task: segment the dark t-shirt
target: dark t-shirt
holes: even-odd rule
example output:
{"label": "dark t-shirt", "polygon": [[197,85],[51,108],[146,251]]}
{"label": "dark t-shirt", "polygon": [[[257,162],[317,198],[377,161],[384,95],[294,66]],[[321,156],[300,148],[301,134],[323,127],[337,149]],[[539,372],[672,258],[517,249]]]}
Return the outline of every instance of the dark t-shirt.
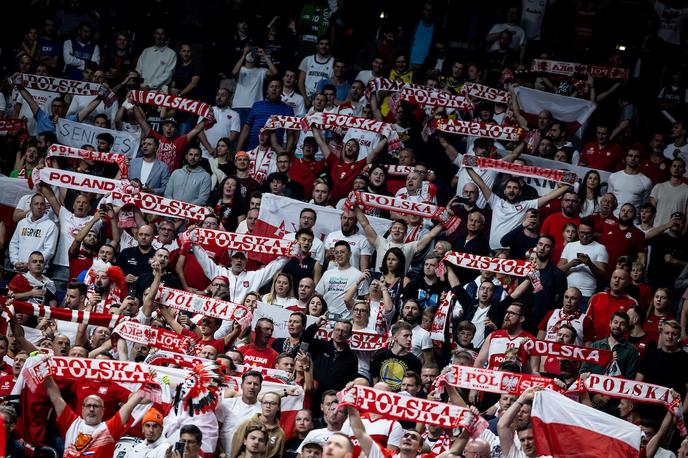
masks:
{"label": "dark t-shirt", "polygon": [[421,362],[416,356],[411,353],[401,356],[394,354],[390,348],[379,353],[373,358],[370,368],[370,372],[373,377],[377,377],[379,381],[386,382],[394,391],[399,391],[404,374],[408,371],[413,371],[420,374],[422,366]]}
{"label": "dark t-shirt", "polygon": [[651,248],[650,257],[648,268],[648,277],[651,284],[655,287],[664,287],[673,288],[674,281],[681,272],[684,266],[679,264],[671,264],[666,262],[664,258],[666,254],[670,254],[674,258],[684,261],[688,261],[688,239],[685,237],[673,237],[667,233],[663,233],[653,239],[650,243]]}
{"label": "dark t-shirt", "polygon": [[[190,83],[193,76],[202,76],[202,67],[199,61],[193,59],[188,65],[184,65],[180,58],[178,61],[173,74],[172,80],[175,84],[176,88],[181,91]],[[198,86],[183,97],[193,99],[198,96]]]}
{"label": "dark t-shirt", "polygon": [[[138,298],[142,300],[146,289],[152,284],[154,277],[153,272],[146,272],[141,275],[134,284],[133,291]],[[160,286],[165,286],[176,289],[182,289],[182,286],[177,276],[173,273],[168,272],[163,274],[161,279]]]}
{"label": "dark t-shirt", "polygon": [[670,353],[664,351],[660,349],[656,349],[647,353],[641,363],[638,372],[644,375],[644,382],[672,388],[678,392],[682,398],[686,396],[686,383],[688,383],[688,353],[681,351]]}
{"label": "dark t-shirt", "polygon": [[417,300],[419,305],[423,309],[430,307],[435,307],[439,305],[441,293],[450,290],[450,286],[445,282],[439,281],[431,285],[426,282],[424,278],[420,278],[409,283],[403,291],[402,296],[404,301],[408,299],[413,299]]}
{"label": "dark t-shirt", "polygon": [[139,247],[130,247],[121,251],[117,258],[116,265],[122,269],[125,275],[130,274],[138,277],[144,273],[152,271],[149,261],[155,254],[155,250],[151,249],[148,253],[142,253]]}
{"label": "dark t-shirt", "polygon": [[293,280],[293,284],[298,285],[302,278],[308,277],[313,278],[313,274],[316,261],[311,257],[301,259],[295,258],[291,258],[282,270],[282,272],[290,274]]}

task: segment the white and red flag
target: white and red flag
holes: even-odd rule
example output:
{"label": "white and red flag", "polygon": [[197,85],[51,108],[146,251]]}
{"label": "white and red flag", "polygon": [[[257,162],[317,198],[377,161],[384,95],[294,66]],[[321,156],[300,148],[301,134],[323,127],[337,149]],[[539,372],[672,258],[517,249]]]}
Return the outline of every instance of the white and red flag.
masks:
{"label": "white and red flag", "polygon": [[538,113],[544,110],[549,110],[552,114],[553,118],[563,122],[566,126],[567,131],[572,133],[578,131],[585,123],[596,108],[595,103],[583,99],[555,94],[519,86],[513,89],[522,113],[531,125],[536,125]]}
{"label": "white and red flag", "polygon": [[639,426],[576,402],[561,394],[547,390],[536,392],[531,411],[531,419],[537,455],[550,455],[558,458],[589,457],[624,458],[639,456],[641,433]]}

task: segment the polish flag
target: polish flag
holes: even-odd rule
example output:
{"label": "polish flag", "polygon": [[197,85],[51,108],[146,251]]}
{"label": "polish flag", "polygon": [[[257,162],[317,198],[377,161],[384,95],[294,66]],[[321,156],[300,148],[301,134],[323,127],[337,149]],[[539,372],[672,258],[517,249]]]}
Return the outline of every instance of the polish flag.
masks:
{"label": "polish flag", "polygon": [[528,121],[532,125],[536,125],[538,113],[544,110],[549,110],[554,118],[564,123],[568,132],[573,133],[579,131],[596,108],[595,103],[587,100],[545,92],[529,88],[518,86],[514,90],[522,114]]}
{"label": "polish flag", "polygon": [[588,456],[614,458],[639,457],[641,431],[638,426],[581,404],[553,391],[545,390],[536,392],[532,407],[531,418],[537,455],[549,455],[559,458],[570,458]]}

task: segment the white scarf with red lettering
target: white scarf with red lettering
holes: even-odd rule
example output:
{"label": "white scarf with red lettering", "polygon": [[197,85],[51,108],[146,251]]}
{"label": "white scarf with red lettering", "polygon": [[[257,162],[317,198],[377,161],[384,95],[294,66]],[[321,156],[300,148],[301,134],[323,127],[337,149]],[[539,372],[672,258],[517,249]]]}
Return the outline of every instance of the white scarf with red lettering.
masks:
{"label": "white scarf with red lettering", "polygon": [[464,97],[455,95],[442,91],[436,89],[424,88],[405,87],[401,90],[400,99],[423,106],[436,107],[444,107],[459,110],[472,110],[473,106],[471,102]]}
{"label": "white scarf with red lettering", "polygon": [[272,115],[266,122],[262,129],[263,130],[272,130],[281,129],[305,131],[309,129],[306,119],[303,117],[279,115]]}
{"label": "white scarf with red lettering", "polygon": [[108,199],[109,203],[118,206],[123,206],[128,204],[132,204],[144,213],[167,217],[179,218],[194,221],[201,221],[211,212],[208,208],[190,203],[167,198],[154,194],[144,192],[140,192],[135,188],[128,186],[123,188],[114,190]]}
{"label": "white scarf with red lettering", "polygon": [[21,74],[14,78],[10,78],[11,83],[15,86],[64,94],[94,96],[102,96],[104,105],[109,108],[116,99],[116,95],[107,87],[101,84],[74,80],[29,74]]}
{"label": "white scarf with red lettering", "polygon": [[222,250],[247,252],[255,254],[282,257],[298,257],[300,253],[300,247],[296,242],[287,240],[249,234],[242,234],[209,229],[201,228],[193,228],[185,233],[182,238],[182,242],[186,240],[199,245],[208,251],[218,252]]}
{"label": "white scarf with red lettering", "polygon": [[613,356],[612,352],[608,350],[558,343],[558,342],[535,339],[528,339],[523,342],[523,347],[527,354],[532,355],[549,356],[556,357],[568,360],[586,362],[604,367],[610,362]]}
{"label": "white scarf with red lettering", "polygon": [[[406,166],[391,164],[384,164],[383,166],[387,171],[388,175],[395,176],[405,176],[409,174],[416,169],[412,166]],[[368,171],[373,168],[373,164],[367,166]]]}
{"label": "white scarf with red lettering", "polygon": [[575,172],[550,169],[539,167],[516,164],[495,159],[470,155],[464,155],[462,163],[464,167],[487,169],[524,177],[541,178],[573,186],[576,182],[577,176]]}
{"label": "white scarf with red lettering", "polygon": [[365,94],[368,99],[371,95],[379,91],[398,92],[405,88],[426,89],[431,89],[424,86],[416,84],[411,84],[398,80],[392,80],[385,78],[376,78],[369,81],[366,87]]}
{"label": "white scarf with red lettering", "polygon": [[249,175],[257,181],[257,182],[262,184],[268,174],[272,162],[276,159],[277,153],[270,147],[264,149],[260,146],[258,146],[252,150],[248,151],[248,153],[250,160],[249,166],[247,171]]}
{"label": "white scarf with red lettering", "polygon": [[502,125],[479,122],[464,121],[456,119],[438,119],[434,121],[434,125],[437,130],[448,133],[469,136],[481,137],[490,139],[510,141],[518,141],[523,137],[524,133],[523,129],[519,127],[503,126]]}
{"label": "white scarf with red lettering", "polygon": [[540,386],[557,391],[561,391],[552,378],[521,373],[516,373],[463,366],[455,365],[451,365],[451,371],[438,378],[437,385],[439,387],[446,383],[459,388],[503,394],[512,394],[519,395],[528,388],[532,386]]}
{"label": "white scarf with red lettering", "polygon": [[376,208],[384,210],[438,220],[445,229],[448,235],[457,230],[460,223],[458,216],[449,214],[446,208],[426,203],[407,200],[358,191],[354,191],[349,196],[345,204],[345,208],[351,209],[355,205],[359,205],[365,208]]}
{"label": "white scarf with red lettering", "polygon": [[138,90],[132,90],[127,94],[127,99],[133,103],[145,104],[177,110],[183,111],[189,113],[194,114],[207,119],[206,128],[210,127],[207,123],[215,123],[214,113],[211,105],[204,102],[185,98],[177,96],[150,91]]}
{"label": "white scarf with red lettering", "polygon": [[508,92],[506,91],[480,84],[467,82],[462,88],[460,92],[466,96],[473,97],[501,104],[510,104],[511,98]]}
{"label": "white scarf with red lettering", "polygon": [[392,124],[356,116],[343,115],[334,113],[317,112],[309,115],[305,118],[308,126],[314,126],[323,129],[344,129],[355,128],[366,131],[377,133],[387,138],[389,151],[397,150],[401,145],[399,137],[397,132]]}
{"label": "white scarf with red lettering", "polygon": [[[380,334],[354,330],[349,340],[349,345],[352,350],[357,351],[375,351],[389,347],[390,340],[388,334]],[[322,340],[332,340],[332,328],[324,327],[317,330],[315,337]]]}
{"label": "white scarf with red lettering", "polygon": [[57,144],[53,144],[49,149],[46,158],[55,157],[61,157],[87,160],[103,162],[117,164],[119,169],[120,177],[125,179],[128,175],[128,167],[125,155],[119,153],[91,151]]}
{"label": "white scarf with red lettering", "polygon": [[548,73],[566,76],[571,76],[577,73],[597,77],[612,79],[628,79],[629,75],[629,69],[592,65],[542,59],[533,59],[531,66],[531,71]]}
{"label": "white scarf with red lettering", "polygon": [[372,413],[387,418],[439,426],[443,428],[466,428],[471,434],[476,427],[479,416],[475,416],[468,408],[442,402],[403,395],[389,391],[385,391],[365,386],[356,385],[337,394],[340,405],[350,405],[361,411]]}
{"label": "white scarf with red lettering", "polygon": [[125,321],[117,325],[113,331],[112,336],[116,338],[118,336],[130,342],[139,343],[148,346],[172,351],[176,353],[181,353],[194,354],[195,342],[189,337],[181,335],[175,332],[149,326],[141,324],[135,321]]}
{"label": "white scarf with red lettering", "polygon": [[162,286],[159,288],[160,304],[179,310],[230,321],[238,321],[249,314],[249,310],[242,305],[227,301],[222,300],[168,287]]}
{"label": "white scarf with red lettering", "polygon": [[92,175],[47,167],[39,169],[35,167],[32,172],[32,181],[36,184],[42,182],[52,186],[73,189],[80,192],[85,192],[101,194],[108,194],[116,190],[122,190],[128,183],[124,181],[99,177]]}
{"label": "white scarf with red lettering", "polygon": [[669,411],[673,413],[677,421],[678,428],[682,437],[685,437],[688,433],[683,420],[683,411],[680,397],[674,397],[670,388],[643,382],[608,376],[595,374],[590,374],[585,380],[579,379],[569,388],[569,392],[586,391],[616,398],[621,398],[630,399],[637,402],[644,403],[659,404],[665,406]]}
{"label": "white scarf with red lettering", "polygon": [[522,277],[526,276],[530,279],[534,291],[537,292],[542,290],[539,271],[532,262],[524,260],[517,260],[496,258],[459,252],[447,252],[438,266],[437,273],[438,277],[443,277],[446,272],[443,262],[448,262],[458,267],[466,268],[476,270],[486,270],[499,274],[519,276]]}

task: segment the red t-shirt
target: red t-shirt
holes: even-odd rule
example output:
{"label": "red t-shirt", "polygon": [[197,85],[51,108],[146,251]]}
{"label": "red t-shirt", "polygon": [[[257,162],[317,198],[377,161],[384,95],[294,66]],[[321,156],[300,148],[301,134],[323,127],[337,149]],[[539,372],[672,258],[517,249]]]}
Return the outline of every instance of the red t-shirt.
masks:
{"label": "red t-shirt", "polygon": [[67,405],[56,421],[61,434],[65,439],[65,447],[64,458],[88,457],[97,458],[112,458],[114,454],[114,449],[117,442],[125,432],[125,428],[118,413],[108,420],[95,426],[87,426],[83,419],[75,414]]}
{"label": "red t-shirt", "polygon": [[328,166],[330,170],[329,173],[333,184],[333,188],[330,201],[334,203],[347,196],[349,192],[353,189],[353,183],[355,179],[365,168],[367,164],[366,158],[356,162],[346,162],[333,154],[330,154],[326,160]]}
{"label": "red t-shirt", "polygon": [[550,235],[555,241],[555,245],[553,249],[551,260],[556,265],[558,262],[564,247],[564,242],[563,231],[566,224],[571,223],[578,225],[581,219],[578,216],[570,218],[565,216],[561,211],[550,215],[543,222],[540,232],[542,234]]}
{"label": "red t-shirt", "polygon": [[85,270],[89,269],[92,265],[97,253],[89,253],[82,249],[79,253],[77,257],[70,260],[69,273],[70,279],[75,278]]}
{"label": "red t-shirt", "polygon": [[269,368],[274,368],[276,360],[279,355],[276,351],[269,346],[265,349],[257,349],[252,342],[251,344],[237,348],[237,350],[243,354],[244,358],[244,364],[254,366]]}
{"label": "red t-shirt", "polygon": [[79,381],[74,381],[71,386],[71,390],[76,398],[69,406],[75,411],[80,411],[84,400],[91,395],[96,395],[103,399],[105,407],[103,415],[104,418],[110,418],[118,412],[120,405],[126,403],[131,392],[115,382],[105,381],[83,380]]}
{"label": "red t-shirt", "polygon": [[618,169],[622,156],[621,148],[615,144],[609,144],[603,147],[596,142],[592,142],[585,145],[580,155],[579,165],[585,166],[591,168],[608,171],[614,171]]}
{"label": "red t-shirt", "polygon": [[609,257],[608,262],[607,277],[610,278],[619,257],[626,255],[632,257],[640,253],[646,252],[645,237],[644,233],[632,225],[628,229],[622,230],[618,224],[611,225],[607,223],[600,232],[599,242],[605,246]]}
{"label": "red t-shirt", "polygon": [[649,178],[653,184],[661,183],[670,179],[670,175],[669,171],[670,167],[670,162],[663,158],[659,163],[655,163],[648,159],[642,161],[639,167],[640,172]]}
{"label": "red t-shirt", "polygon": [[293,158],[291,162],[291,166],[288,172],[290,179],[304,187],[304,196],[310,199],[314,186],[314,181],[325,169],[327,164],[323,161],[308,160],[303,158]]}
{"label": "red t-shirt", "polygon": [[225,344],[224,339],[218,339],[204,340],[194,332],[187,329],[184,329],[181,334],[189,337],[194,340],[196,344],[196,348],[200,351],[203,346],[208,345],[213,347],[217,350],[218,354],[224,353],[225,349]]}
{"label": "red t-shirt", "polygon": [[[183,272],[188,286],[200,290],[204,290],[210,282],[194,255],[190,252],[191,244],[187,244],[180,249],[180,254],[185,255],[185,262]],[[228,265],[230,261],[227,250],[218,248],[216,252],[209,249],[205,249],[211,259],[217,264],[224,265]]]}
{"label": "red t-shirt", "polygon": [[610,292],[601,292],[593,295],[590,300],[588,307],[587,315],[590,316],[593,321],[595,336],[594,340],[600,340],[609,336],[610,332],[609,323],[614,312],[621,310],[626,311],[637,304],[636,300],[627,295],[623,295],[616,297],[612,296]]}
{"label": "red t-shirt", "polygon": [[158,159],[159,160],[168,166],[170,173],[180,167],[183,154],[185,149],[189,142],[189,141],[186,135],[182,135],[174,139],[168,139],[152,129],[150,131],[150,135],[155,137],[159,142],[159,147],[156,154]]}
{"label": "red t-shirt", "polygon": [[613,226],[619,223],[618,222],[617,218],[612,215],[612,216],[605,218],[600,215],[596,213],[591,216],[594,226],[594,231],[598,233],[602,232],[609,226]]}
{"label": "red t-shirt", "polygon": [[659,341],[660,327],[661,322],[670,320],[674,320],[677,318],[672,314],[670,314],[665,317],[661,317],[654,314],[647,316],[646,320],[643,326],[643,330],[646,332],[649,337],[649,339],[657,342]]}
{"label": "red t-shirt", "polygon": [[15,383],[13,375],[11,373],[0,376],[0,396],[4,397],[10,395],[14,387]]}

